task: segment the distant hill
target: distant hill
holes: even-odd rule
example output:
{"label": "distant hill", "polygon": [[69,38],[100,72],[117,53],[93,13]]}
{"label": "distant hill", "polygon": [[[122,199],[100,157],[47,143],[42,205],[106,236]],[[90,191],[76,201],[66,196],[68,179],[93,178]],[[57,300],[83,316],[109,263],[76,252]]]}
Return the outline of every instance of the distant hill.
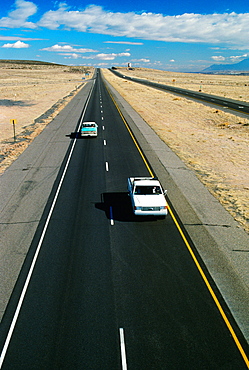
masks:
{"label": "distant hill", "polygon": [[53,63],[40,61],[28,60],[10,60],[0,59],[0,64],[18,64],[23,65],[21,64],[30,65],[52,65],[63,66],[60,64]]}
{"label": "distant hill", "polygon": [[231,73],[235,72],[239,73],[244,72],[249,73],[249,58],[248,58],[238,63],[232,64],[214,64],[207,68],[202,71],[204,73]]}

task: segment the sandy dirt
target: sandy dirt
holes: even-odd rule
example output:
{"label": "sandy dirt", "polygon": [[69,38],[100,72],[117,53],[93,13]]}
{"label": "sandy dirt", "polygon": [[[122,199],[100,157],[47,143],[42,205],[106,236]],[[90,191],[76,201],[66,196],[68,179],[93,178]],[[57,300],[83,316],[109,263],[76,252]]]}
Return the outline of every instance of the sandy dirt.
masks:
{"label": "sandy dirt", "polygon": [[204,74],[182,73],[171,72],[142,68],[137,68],[133,70],[129,70],[126,68],[119,68],[118,70],[126,75],[149,80],[151,81],[195,91],[200,91],[204,93],[211,94],[242,101],[249,102],[249,76],[229,75],[214,75]]}
{"label": "sandy dirt", "polygon": [[[185,163],[188,167],[195,171],[198,178],[207,186],[209,190],[223,205],[248,233],[249,231],[249,173],[248,169],[249,157],[249,117],[228,113],[223,110],[192,101],[175,95],[118,78],[108,70],[104,70],[104,76],[114,87],[133,107],[161,138]],[[249,76],[224,76],[177,73],[143,69],[137,69],[131,71],[121,67],[122,72],[127,75],[147,79],[196,91],[202,90],[203,92],[238,100],[249,101]]]}
{"label": "sandy dirt", "polygon": [[[228,113],[216,108],[212,108],[196,102],[132,82],[123,80],[115,76],[109,70],[103,70],[105,77],[133,107],[178,156],[193,170],[199,178],[249,234],[249,173],[248,169],[249,157],[249,118]],[[85,70],[71,67],[51,66],[12,65],[0,63],[0,130],[1,134],[0,147],[0,174],[8,167],[29,144],[72,98],[84,84]],[[132,71],[121,69],[125,74],[166,84],[217,95],[238,100],[249,101],[249,76],[226,76],[177,73],[145,69],[136,69]],[[12,119],[17,119],[16,128],[16,139],[14,143]],[[93,70],[92,69],[86,78],[91,78]]]}
{"label": "sandy dirt", "polygon": [[[0,174],[12,163],[29,144],[74,96],[84,84],[85,79],[92,78],[93,68],[89,69],[54,65],[29,65],[4,63],[0,63],[0,131],[1,135],[0,144]],[[12,119],[16,120],[14,126]]]}

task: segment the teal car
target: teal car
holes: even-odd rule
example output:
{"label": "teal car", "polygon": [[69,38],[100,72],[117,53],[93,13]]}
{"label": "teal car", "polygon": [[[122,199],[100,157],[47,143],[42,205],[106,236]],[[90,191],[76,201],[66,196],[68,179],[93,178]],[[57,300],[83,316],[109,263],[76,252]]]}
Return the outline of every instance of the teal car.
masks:
{"label": "teal car", "polygon": [[81,137],[97,137],[98,133],[98,126],[96,122],[83,122],[81,126],[80,131]]}

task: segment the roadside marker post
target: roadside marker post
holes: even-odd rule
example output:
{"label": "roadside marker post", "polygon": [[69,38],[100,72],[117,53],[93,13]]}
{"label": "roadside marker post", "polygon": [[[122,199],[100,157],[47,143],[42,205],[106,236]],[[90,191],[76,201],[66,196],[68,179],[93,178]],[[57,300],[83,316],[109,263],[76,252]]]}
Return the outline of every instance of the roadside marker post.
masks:
{"label": "roadside marker post", "polygon": [[14,143],[16,141],[15,128],[15,124],[16,126],[17,120],[15,119],[10,119],[10,123],[13,124],[13,129],[14,139]]}

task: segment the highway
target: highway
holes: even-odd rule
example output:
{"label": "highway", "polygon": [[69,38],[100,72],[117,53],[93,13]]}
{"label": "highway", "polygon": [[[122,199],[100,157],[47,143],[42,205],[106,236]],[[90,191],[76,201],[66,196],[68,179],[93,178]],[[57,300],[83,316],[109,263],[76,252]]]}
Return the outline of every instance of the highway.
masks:
{"label": "highway", "polygon": [[249,114],[249,104],[243,101],[239,101],[218,96],[194,91],[168,85],[166,85],[143,79],[141,79],[124,75],[124,74],[112,69],[109,70],[119,77],[128,80],[149,86],[160,90],[167,91],[178,94],[183,95],[188,98],[193,98],[205,103],[210,103],[213,105],[217,105],[223,108],[227,109],[231,109],[244,114]]}
{"label": "highway", "polygon": [[148,176],[155,173],[140,151],[110,95],[98,71],[81,119],[85,121],[96,121],[99,126],[98,138],[78,138],[79,121],[69,141],[69,146],[38,226],[3,319],[0,333],[1,357],[1,368],[5,370],[14,369],[82,369],[86,370],[147,369],[237,369],[248,369],[248,346],[193,244],[184,230],[171,204],[169,214],[165,219],[135,218],[132,212],[126,186],[128,176]]}

